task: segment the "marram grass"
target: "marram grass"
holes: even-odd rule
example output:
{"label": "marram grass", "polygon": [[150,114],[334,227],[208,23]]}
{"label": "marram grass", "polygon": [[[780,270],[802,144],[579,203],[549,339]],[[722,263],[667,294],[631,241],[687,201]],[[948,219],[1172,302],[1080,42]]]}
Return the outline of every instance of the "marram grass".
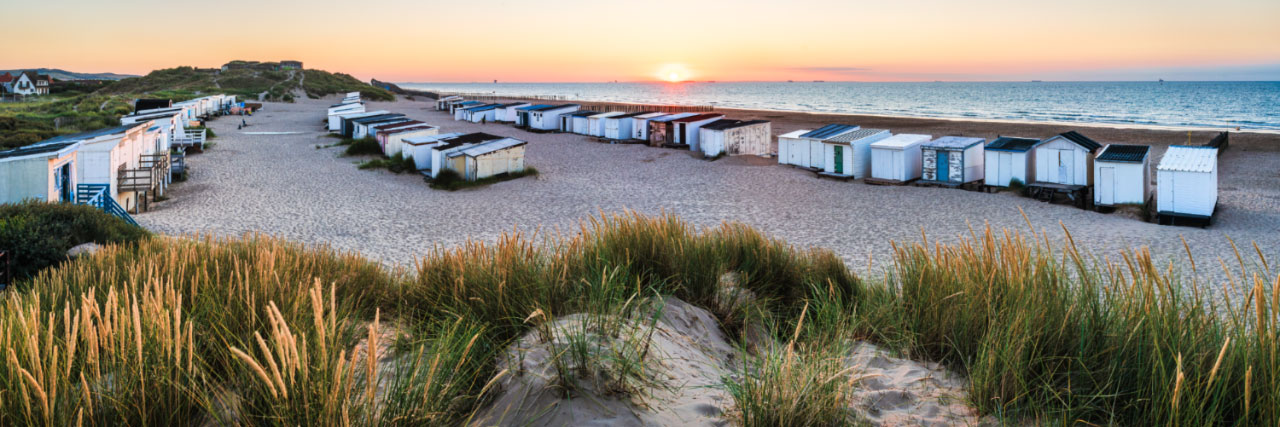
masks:
{"label": "marram grass", "polygon": [[[513,232],[488,245],[476,242],[424,256],[411,272],[392,271],[360,256],[258,236],[231,239],[154,237],[129,245],[114,245],[40,273],[0,299],[0,425],[177,425],[206,424],[305,425],[458,425],[466,422],[498,392],[497,358],[517,339],[565,316],[584,313],[595,329],[614,330],[628,318],[649,319],[638,303],[670,295],[712,310],[732,338],[763,330],[778,344],[746,349],[741,373],[724,380],[733,401],[725,416],[744,425],[856,423],[848,397],[857,375],[839,363],[853,339],[868,339],[915,357],[939,361],[971,378],[970,404],[996,418],[1054,424],[1277,425],[1280,421],[1280,357],[1275,333],[1280,329],[1280,279],[1255,247],[1257,271],[1245,273],[1243,254],[1230,285],[1247,290],[1248,299],[1214,307],[1207,297],[1214,287],[1181,279],[1176,269],[1158,267],[1145,251],[1129,252],[1111,264],[1040,237],[988,230],[952,245],[896,245],[895,264],[880,282],[859,281],[829,250],[800,250],[736,223],[698,230],[674,217],[627,214],[593,217],[572,235],[540,239]],[[624,379],[608,387],[622,394],[644,393],[644,334],[617,333],[628,338],[621,347],[571,346],[562,363],[602,370],[596,378]],[[727,272],[736,287],[755,296],[753,302],[725,304],[721,297]],[[564,369],[562,383],[571,390],[582,369]]]}

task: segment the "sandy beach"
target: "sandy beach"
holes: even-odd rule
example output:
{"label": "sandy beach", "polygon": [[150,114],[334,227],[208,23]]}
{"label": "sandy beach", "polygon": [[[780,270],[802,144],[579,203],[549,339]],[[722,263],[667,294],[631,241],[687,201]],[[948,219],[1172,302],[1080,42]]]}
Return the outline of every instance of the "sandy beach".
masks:
{"label": "sandy beach", "polygon": [[[209,122],[219,137],[207,152],[189,156],[190,180],[172,187],[168,199],[136,219],[149,229],[169,234],[209,233],[227,235],[261,232],[311,244],[327,244],[394,265],[408,266],[418,256],[471,239],[488,241],[513,230],[544,235],[575,231],[580,219],[628,209],[650,214],[673,213],[697,226],[713,226],[725,221],[740,221],[798,246],[831,248],[861,275],[880,275],[891,260],[892,242],[917,243],[926,234],[930,242],[952,242],[985,225],[1022,232],[1029,230],[1021,208],[1035,229],[1057,245],[1064,240],[1064,224],[1082,251],[1118,261],[1121,250],[1147,246],[1157,260],[1174,261],[1188,274],[1183,237],[1195,257],[1203,279],[1219,285],[1235,302],[1243,290],[1230,288],[1218,258],[1238,272],[1232,238],[1249,264],[1255,260],[1254,244],[1275,264],[1280,254],[1280,135],[1233,133],[1230,150],[1221,157],[1219,212],[1214,225],[1205,229],[1154,225],[1120,214],[1102,214],[1065,205],[1048,204],[1006,193],[992,194],[933,188],[885,187],[817,179],[809,172],[777,165],[775,159],[735,157],[707,163],[689,152],[636,145],[605,145],[574,134],[534,134],[502,124],[481,125],[454,121],[428,100],[369,103],[368,110],[391,110],[441,127],[441,132],[486,132],[530,141],[525,164],[538,168],[541,175],[458,192],[432,191],[418,175],[359,170],[354,165],[364,158],[341,156],[341,148],[315,148],[336,142],[322,128],[325,109],[333,100],[300,99],[296,104],[267,103],[261,112],[247,119],[251,127],[237,131],[238,116]],[[772,119],[775,135],[834,121],[890,129],[894,132],[993,137],[998,134],[1043,137],[1068,129],[1064,126],[727,110],[729,117]],[[1090,128],[1081,131],[1100,141],[1155,145],[1153,165],[1169,144],[1186,143],[1186,132]],[[1192,143],[1206,141],[1213,132],[1192,132]],[[295,134],[253,134],[249,132],[300,132]]]}

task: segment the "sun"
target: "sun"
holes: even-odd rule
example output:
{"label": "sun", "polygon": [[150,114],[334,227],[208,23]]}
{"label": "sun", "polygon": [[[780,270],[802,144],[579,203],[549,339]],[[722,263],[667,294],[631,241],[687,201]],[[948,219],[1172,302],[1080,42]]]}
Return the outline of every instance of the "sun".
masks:
{"label": "sun", "polygon": [[668,63],[660,66],[654,76],[655,80],[659,81],[663,81],[671,83],[677,83],[687,81],[694,77],[694,73],[688,67],[683,64],[675,63]]}
{"label": "sun", "polygon": [[676,72],[670,72],[667,76],[667,80],[670,82],[676,82],[680,81],[680,75]]}

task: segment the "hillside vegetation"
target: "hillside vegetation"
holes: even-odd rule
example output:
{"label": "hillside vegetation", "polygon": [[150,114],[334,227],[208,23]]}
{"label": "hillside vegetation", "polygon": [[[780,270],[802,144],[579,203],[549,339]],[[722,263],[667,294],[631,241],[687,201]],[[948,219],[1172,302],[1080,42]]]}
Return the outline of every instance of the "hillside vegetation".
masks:
{"label": "hillside vegetation", "polygon": [[118,116],[132,112],[132,100],[139,98],[165,98],[182,101],[213,93],[234,94],[245,100],[257,100],[261,94],[267,101],[292,102],[297,92],[313,98],[350,92],[360,92],[366,101],[394,101],[394,94],[362,82],[350,75],[316,70],[233,69],[226,71],[188,67],[154,70],[143,77],[126,78],[106,85],[92,92],[71,92],[34,98],[26,102],[0,103],[0,150],[18,147],[63,134],[80,132],[118,125]]}
{"label": "hillside vegetation", "polygon": [[[741,425],[859,425],[850,390],[878,380],[839,367],[854,340],[870,340],[914,358],[936,361],[969,377],[969,404],[985,415],[1010,423],[1118,425],[1277,425],[1280,421],[1280,361],[1277,357],[1280,280],[1259,254],[1256,271],[1246,271],[1244,254],[1235,284],[1250,289],[1248,301],[1214,311],[1201,298],[1207,291],[1154,264],[1146,252],[1127,252],[1121,264],[1102,263],[1070,245],[1055,246],[1047,236],[977,230],[961,243],[898,246],[893,267],[877,281],[856,278],[831,251],[797,249],[737,223],[698,231],[677,218],[628,215],[591,218],[576,233],[540,241],[518,234],[432,253],[417,263],[415,272],[391,270],[359,256],[262,237],[185,239],[158,237],[111,247],[40,274],[0,301],[0,344],[7,362],[0,364],[0,425],[461,425],[493,404],[501,380],[534,373],[499,369],[496,360],[529,333],[566,346],[543,361],[564,400],[605,388],[611,394],[586,398],[644,402],[650,387],[664,387],[670,379],[652,377],[648,365],[680,363],[646,351],[653,334],[642,325],[658,317],[662,298],[678,298],[714,314],[725,334],[742,342],[760,333],[780,344],[737,350],[743,371],[721,379],[732,398],[721,404],[724,418]],[[567,318],[581,319],[581,329],[554,328]],[[726,296],[726,286],[751,297]]]}

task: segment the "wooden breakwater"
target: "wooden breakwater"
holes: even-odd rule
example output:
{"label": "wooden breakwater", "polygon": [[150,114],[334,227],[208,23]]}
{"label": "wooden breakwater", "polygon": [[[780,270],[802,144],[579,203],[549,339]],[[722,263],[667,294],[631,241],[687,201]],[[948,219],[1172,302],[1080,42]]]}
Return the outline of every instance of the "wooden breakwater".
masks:
{"label": "wooden breakwater", "polygon": [[475,93],[441,92],[436,94],[436,99],[449,96],[459,96],[465,99],[489,103],[499,103],[515,101],[552,101],[560,103],[571,103],[578,104],[582,110],[601,111],[619,111],[627,113],[643,112],[648,111],[670,113],[693,112],[707,112],[716,110],[714,106],[706,105],[680,105],[587,101],[574,100],[567,96],[551,95],[535,95],[503,96],[490,93]]}

